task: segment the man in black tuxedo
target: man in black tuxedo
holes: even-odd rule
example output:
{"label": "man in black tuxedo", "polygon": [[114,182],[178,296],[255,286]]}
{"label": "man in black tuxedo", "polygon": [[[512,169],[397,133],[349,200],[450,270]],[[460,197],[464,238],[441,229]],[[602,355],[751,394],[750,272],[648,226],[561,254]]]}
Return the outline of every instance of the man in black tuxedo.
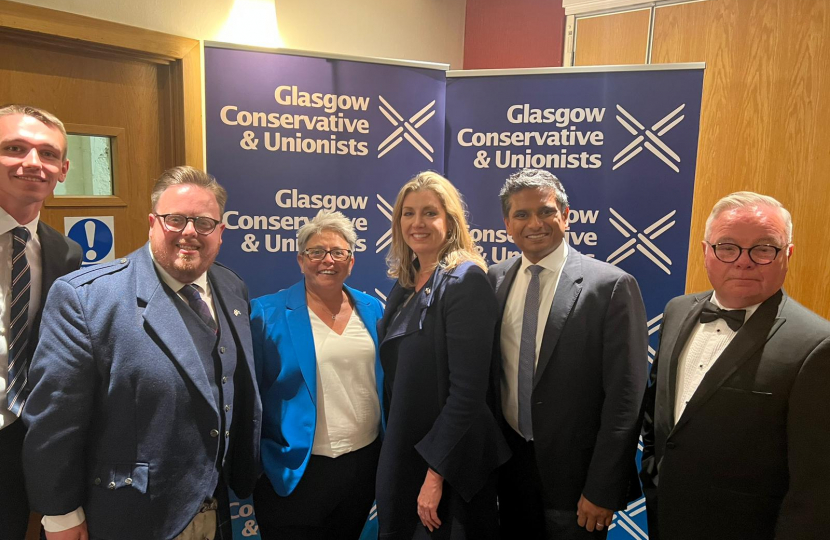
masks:
{"label": "man in black tuxedo", "polygon": [[59,277],[80,267],[82,256],[80,246],[38,219],[44,199],[51,195],[57,183],[64,181],[68,168],[66,131],[61,121],[46,111],[22,105],[0,106],[0,301],[2,305],[0,320],[0,443],[0,537],[11,540],[23,540],[27,529],[29,512],[22,471],[21,454],[25,428],[19,417],[28,394],[27,381],[29,364],[38,339],[41,312],[50,286]]}
{"label": "man in black tuxedo", "polygon": [[509,177],[500,193],[505,226],[523,255],[490,267],[489,274],[501,311],[494,350],[493,375],[498,416],[514,455],[499,472],[499,497],[501,538],[512,539],[521,530],[524,538],[560,540],[603,539],[615,512],[640,495],[635,459],[639,429],[639,408],[647,377],[647,331],[645,307],[635,278],[614,266],[583,255],[564,242],[569,211],[567,196],[560,181],[548,171],[525,169]]}
{"label": "man in black tuxedo", "polygon": [[830,526],[830,416],[826,412],[830,382],[830,323],[789,298],[782,288],[793,249],[791,216],[776,199],[750,192],[738,192],[719,200],[708,217],[703,244],[705,268],[714,290],[674,298],[665,309],[658,354],[654,362],[644,403],[642,482],[647,501],[650,538],[667,540],[798,539],[826,538]]}

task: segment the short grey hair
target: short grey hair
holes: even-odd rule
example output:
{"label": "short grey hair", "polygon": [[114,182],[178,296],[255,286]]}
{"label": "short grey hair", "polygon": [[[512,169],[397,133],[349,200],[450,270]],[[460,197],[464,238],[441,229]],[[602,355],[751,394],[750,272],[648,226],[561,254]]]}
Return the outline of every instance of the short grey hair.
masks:
{"label": "short grey hair", "polygon": [[711,231],[712,223],[723,213],[727,211],[744,208],[766,207],[778,209],[785,224],[784,236],[783,240],[788,244],[792,243],[793,233],[793,228],[791,214],[780,202],[772,197],[748,191],[742,191],[733,193],[722,198],[715,204],[705,224],[705,239],[709,242]]}
{"label": "short grey hair", "polygon": [[511,196],[526,189],[536,189],[554,192],[560,212],[564,214],[569,205],[567,195],[561,182],[556,176],[545,170],[526,168],[512,174],[505,182],[499,193],[502,209],[503,217],[508,219],[510,210],[510,202]]}
{"label": "short grey hair", "polygon": [[169,188],[175,186],[189,184],[195,185],[205,189],[213,194],[220,209],[220,219],[224,214],[224,210],[227,199],[227,192],[217,181],[213,176],[205,172],[190,166],[178,166],[167,170],[159,177],[154,186],[151,195],[152,210],[155,211],[161,195]]}
{"label": "short grey hair", "polygon": [[36,119],[48,127],[56,129],[61,133],[64,143],[61,159],[65,162],[67,155],[67,133],[64,124],[53,114],[45,110],[25,104],[7,104],[0,107],[0,117],[15,115],[19,115],[28,116]]}
{"label": "short grey hair", "polygon": [[308,242],[312,237],[325,231],[331,231],[340,235],[349,244],[349,249],[353,251],[357,240],[357,236],[352,221],[339,211],[331,211],[321,210],[316,216],[298,230],[297,235],[298,253],[302,253],[306,248]]}

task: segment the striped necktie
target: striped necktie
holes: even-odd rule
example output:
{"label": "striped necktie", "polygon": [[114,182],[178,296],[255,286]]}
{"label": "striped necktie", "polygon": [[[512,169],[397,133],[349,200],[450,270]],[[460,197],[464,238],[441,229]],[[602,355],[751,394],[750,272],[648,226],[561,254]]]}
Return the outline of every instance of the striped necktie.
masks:
{"label": "striped necktie", "polygon": [[193,284],[189,284],[184,286],[179,292],[186,298],[190,306],[209,328],[215,333],[217,333],[218,327],[206,303],[202,298],[197,286]]}
{"label": "striped necktie", "polygon": [[11,296],[8,357],[8,385],[6,390],[7,406],[12,413],[19,416],[27,396],[26,386],[28,378],[29,359],[27,355],[29,330],[29,309],[31,278],[30,268],[25,252],[25,248],[29,238],[29,231],[24,227],[17,227],[12,230],[12,267]]}

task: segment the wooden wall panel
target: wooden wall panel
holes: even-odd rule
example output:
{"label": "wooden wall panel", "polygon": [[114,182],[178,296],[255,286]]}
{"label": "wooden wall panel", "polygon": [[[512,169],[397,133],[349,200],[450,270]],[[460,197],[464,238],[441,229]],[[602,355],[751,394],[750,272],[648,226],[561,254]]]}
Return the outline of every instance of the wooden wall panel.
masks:
{"label": "wooden wall panel", "polygon": [[607,65],[644,64],[647,59],[648,38],[650,21],[650,9],[644,9],[633,11],[592,17],[578,18],[576,22],[576,36],[574,66]]}
{"label": "wooden wall panel", "polygon": [[543,67],[558,67],[562,65],[565,12],[560,2],[545,0],[467,0],[466,5],[464,48],[464,69],[485,69]]}
{"label": "wooden wall panel", "polygon": [[687,291],[703,290],[709,286],[702,264],[700,244],[708,211],[719,198],[734,191],[751,190],[777,197],[793,214],[795,251],[785,287],[791,296],[825,317],[830,317],[830,236],[825,216],[830,205],[830,127],[830,4],[824,0],[712,0],[656,8],[652,55],[652,63],[706,61],[706,66],[687,284]]}

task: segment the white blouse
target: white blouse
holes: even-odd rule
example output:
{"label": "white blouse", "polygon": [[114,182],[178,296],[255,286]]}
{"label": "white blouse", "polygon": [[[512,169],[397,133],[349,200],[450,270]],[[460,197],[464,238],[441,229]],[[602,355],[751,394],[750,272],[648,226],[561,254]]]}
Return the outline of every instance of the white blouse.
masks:
{"label": "white blouse", "polygon": [[372,443],[378,437],[381,415],[375,373],[376,350],[374,342],[359,316],[354,311],[341,336],[330,328],[309,308],[310,317],[317,361],[317,423],[312,450],[312,454],[335,458],[346,453],[360,449]]}

